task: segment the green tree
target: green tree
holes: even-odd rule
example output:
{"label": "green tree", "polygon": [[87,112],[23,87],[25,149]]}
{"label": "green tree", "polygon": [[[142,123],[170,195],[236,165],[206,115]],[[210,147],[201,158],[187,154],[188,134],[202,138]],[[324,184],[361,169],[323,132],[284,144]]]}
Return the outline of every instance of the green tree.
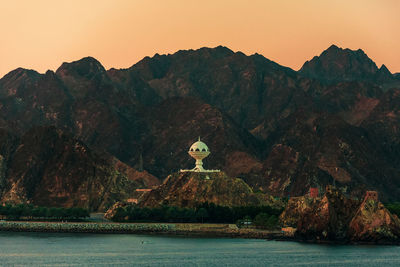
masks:
{"label": "green tree", "polygon": [[253,223],[256,227],[261,228],[267,228],[268,226],[268,221],[270,217],[268,214],[264,213],[259,213],[255,218]]}
{"label": "green tree", "polygon": [[41,217],[41,211],[39,207],[36,207],[32,209],[32,217],[37,218]]}
{"label": "green tree", "polygon": [[[120,207],[121,208],[117,208],[115,214],[113,218],[114,221],[120,222],[124,221],[126,216],[128,216],[128,214],[126,210],[124,208]],[[79,217],[79,213],[77,217],[78,219]]]}
{"label": "green tree", "polygon": [[166,219],[170,222],[176,222],[178,221],[179,213],[178,208],[176,207],[169,207],[166,212]]}
{"label": "green tree", "polygon": [[394,203],[387,204],[385,205],[388,210],[393,214],[398,215],[396,216],[400,217],[400,203],[396,202]]}
{"label": "green tree", "polygon": [[80,219],[84,219],[90,217],[90,214],[88,209],[81,208],[77,208],[78,210],[78,218]]}
{"label": "green tree", "polygon": [[17,220],[19,220],[22,215],[23,211],[23,206],[19,205],[17,206],[12,206],[9,211],[9,215],[12,219]]}
{"label": "green tree", "polygon": [[196,221],[196,214],[195,210],[190,208],[186,208],[185,210],[184,208],[183,217],[183,221],[186,222],[192,222]]}
{"label": "green tree", "polygon": [[57,208],[53,207],[52,207],[48,209],[47,208],[47,212],[46,217],[49,218],[55,219],[57,214]]}
{"label": "green tree", "polygon": [[38,212],[39,217],[43,218],[47,217],[47,215],[49,212],[47,207],[39,207],[39,214]]}
{"label": "green tree", "polygon": [[206,209],[205,208],[201,208],[197,210],[196,216],[197,218],[201,218],[201,222],[204,223],[204,219],[207,219],[209,215]]}
{"label": "green tree", "polygon": [[273,215],[271,215],[268,219],[267,224],[267,228],[270,229],[274,229],[278,227],[279,222],[279,218],[277,216]]}

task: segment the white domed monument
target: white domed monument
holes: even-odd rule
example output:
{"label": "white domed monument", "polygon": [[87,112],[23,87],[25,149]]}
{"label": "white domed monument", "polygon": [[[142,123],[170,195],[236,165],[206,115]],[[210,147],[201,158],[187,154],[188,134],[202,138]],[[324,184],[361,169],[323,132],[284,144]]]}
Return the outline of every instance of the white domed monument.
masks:
{"label": "white domed monument", "polygon": [[189,170],[185,169],[185,170],[182,169],[179,171],[184,172],[220,172],[220,170],[207,170],[203,168],[203,162],[202,160],[207,157],[210,153],[208,146],[203,142],[201,141],[199,137],[198,141],[192,144],[188,151],[189,155],[195,159],[196,161],[195,166],[194,168]]}

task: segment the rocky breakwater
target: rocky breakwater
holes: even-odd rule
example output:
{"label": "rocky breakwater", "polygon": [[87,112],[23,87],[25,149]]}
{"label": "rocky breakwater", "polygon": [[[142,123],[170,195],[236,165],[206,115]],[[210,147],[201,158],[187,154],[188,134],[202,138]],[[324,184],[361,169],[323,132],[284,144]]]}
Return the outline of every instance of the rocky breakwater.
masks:
{"label": "rocky breakwater", "polygon": [[400,221],[397,216],[390,213],[378,199],[377,192],[368,190],[363,201],[347,198],[341,191],[331,186],[327,186],[325,195],[321,198],[311,198],[307,196],[298,197],[290,199],[286,208],[280,217],[282,225],[296,228],[295,237],[300,240],[319,242],[367,243],[390,244],[400,244]]}

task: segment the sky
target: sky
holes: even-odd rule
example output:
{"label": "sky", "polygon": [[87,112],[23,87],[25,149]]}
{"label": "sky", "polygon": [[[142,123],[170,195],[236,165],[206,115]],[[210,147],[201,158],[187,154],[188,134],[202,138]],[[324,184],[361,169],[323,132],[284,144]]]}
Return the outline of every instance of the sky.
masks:
{"label": "sky", "polygon": [[42,0],[0,0],[0,77],[19,67],[34,69],[42,73],[49,69],[55,70],[64,62],[71,62],[87,56],[92,56],[99,60],[106,68],[128,68],[146,56],[152,56],[156,53],[163,54],[173,53],[182,49],[197,49],[204,46],[213,47],[220,45],[226,46],[234,51],[241,51],[248,55],[258,53],[282,65],[298,70],[304,62],[319,54],[333,43],[342,48],[361,49],[379,66],[384,63],[392,73],[400,72],[400,1],[396,0],[224,0],[73,0],[66,1]]}

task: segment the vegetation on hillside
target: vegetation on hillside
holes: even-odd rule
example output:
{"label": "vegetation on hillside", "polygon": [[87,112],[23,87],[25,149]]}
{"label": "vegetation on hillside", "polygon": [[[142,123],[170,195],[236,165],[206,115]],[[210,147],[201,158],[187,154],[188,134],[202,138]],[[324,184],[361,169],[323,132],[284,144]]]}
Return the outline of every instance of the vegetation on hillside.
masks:
{"label": "vegetation on hillside", "polygon": [[254,206],[228,207],[216,205],[212,203],[204,203],[193,208],[181,208],[173,206],[163,206],[154,208],[142,207],[135,205],[130,205],[118,208],[112,220],[118,222],[164,222],[187,223],[238,223],[239,226],[243,225],[244,220],[253,222],[252,224],[260,228],[275,228],[278,223],[278,216],[282,213],[282,209],[278,209],[268,206]]}
{"label": "vegetation on hillside", "polygon": [[391,213],[397,215],[400,219],[400,202],[394,202],[396,203],[391,203],[385,204],[385,206]]}

